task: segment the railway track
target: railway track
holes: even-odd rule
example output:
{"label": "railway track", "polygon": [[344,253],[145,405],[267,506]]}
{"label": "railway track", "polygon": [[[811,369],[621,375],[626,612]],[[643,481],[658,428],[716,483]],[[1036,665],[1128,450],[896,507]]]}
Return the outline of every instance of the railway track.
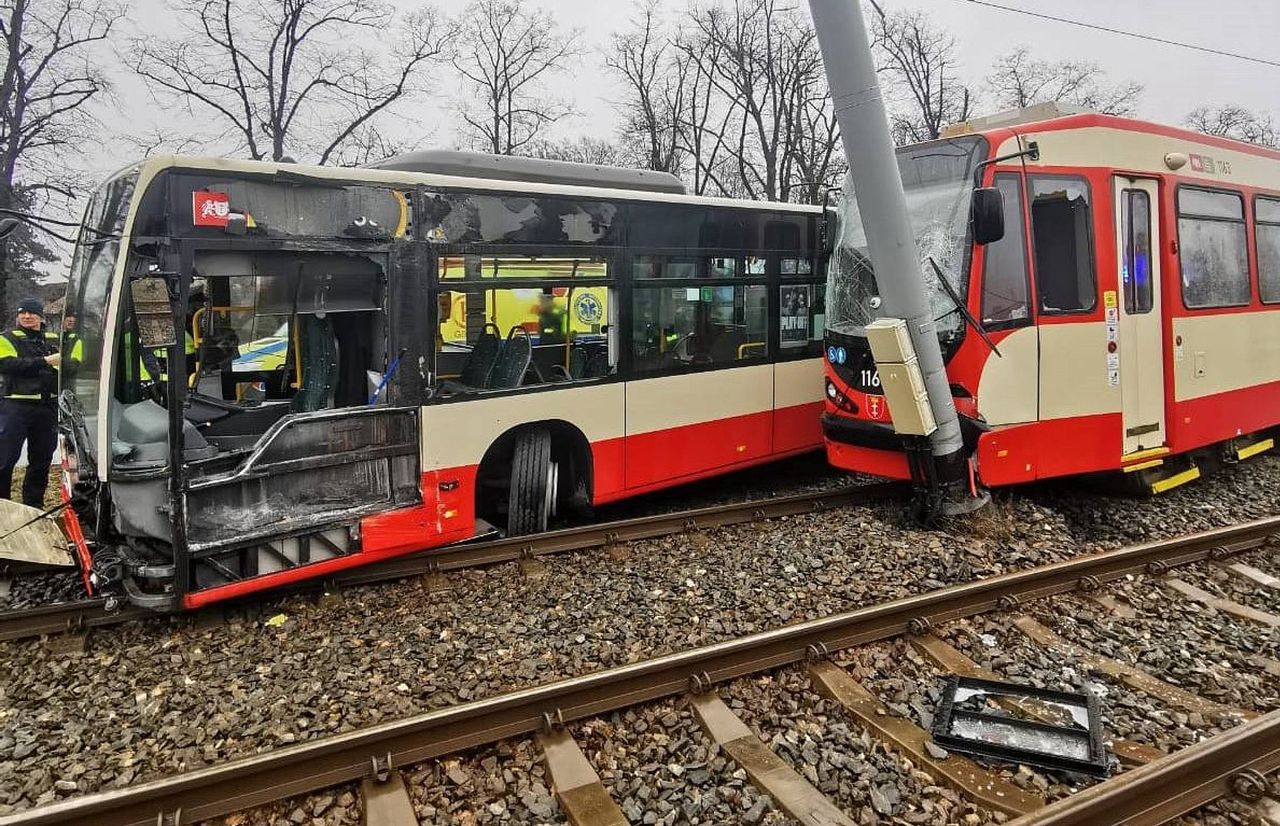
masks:
{"label": "railway track", "polygon": [[[899,483],[877,483],[692,509],[566,528],[535,535],[473,542],[400,557],[342,573],[324,581],[305,584],[293,591],[335,590],[561,553],[620,545],[627,542],[871,503],[899,496],[904,489]],[[111,609],[106,598],[92,599],[0,612],[0,642],[64,634],[76,642],[93,629],[119,625],[158,615],[153,611],[128,606]],[[217,607],[205,610],[205,615],[223,610]],[[289,591],[272,591],[268,598]]]}
{"label": "railway track", "polygon": [[[562,809],[570,822],[592,826],[627,822],[565,725],[663,698],[684,694],[706,732],[782,810],[800,823],[832,825],[854,822],[740,720],[716,692],[737,679],[800,664],[811,683],[890,749],[986,809],[1016,818],[1015,824],[1162,824],[1228,794],[1265,799],[1268,774],[1280,769],[1280,709],[1265,714],[1215,703],[1128,665],[1081,650],[1023,613],[1031,602],[1072,594],[1091,594],[1102,605],[1106,584],[1144,575],[1162,586],[1184,581],[1167,578],[1172,570],[1207,560],[1273,589],[1280,583],[1230,559],[1280,533],[1280,516],[1236,526],[1087,556],[933,591],[841,614],[414,716],[129,787],[76,798],[1,818],[0,826],[55,824],[109,826],[187,825],[345,783],[361,783],[367,823],[406,826],[418,823],[400,768],[481,745],[536,733]],[[1169,704],[1241,721],[1230,729],[1169,755],[1137,743],[1115,742],[1112,750],[1128,770],[1049,805],[990,770],[952,754],[933,754],[924,730],[890,712],[833,658],[837,652],[904,637],[937,665],[970,676],[984,676],[981,668],[950,647],[938,632],[946,623],[995,612],[1015,616],[1014,624],[1037,643],[1074,651],[1097,670]],[[1178,585],[1174,589],[1233,618],[1273,626],[1280,618]]]}

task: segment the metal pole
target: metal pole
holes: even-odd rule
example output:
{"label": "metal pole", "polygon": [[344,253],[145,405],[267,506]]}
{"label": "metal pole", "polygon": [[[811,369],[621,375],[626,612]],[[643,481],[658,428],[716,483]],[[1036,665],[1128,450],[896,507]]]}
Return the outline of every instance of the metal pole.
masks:
{"label": "metal pole", "polygon": [[917,356],[937,429],[929,438],[934,458],[952,460],[939,463],[944,480],[952,480],[962,468],[963,442],[925,287],[920,258],[906,206],[905,196],[859,0],[809,0],[812,14],[864,228],[884,316],[905,319]]}

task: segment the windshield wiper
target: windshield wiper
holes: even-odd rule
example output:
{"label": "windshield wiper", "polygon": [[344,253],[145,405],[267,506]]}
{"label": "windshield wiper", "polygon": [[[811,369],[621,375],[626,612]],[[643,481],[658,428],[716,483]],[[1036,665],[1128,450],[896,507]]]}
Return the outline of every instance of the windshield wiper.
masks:
{"label": "windshield wiper", "polygon": [[928,260],[941,285],[954,304],[956,309],[973,328],[996,356],[1003,358],[995,343],[968,310],[943,273],[933,257],[929,255]]}

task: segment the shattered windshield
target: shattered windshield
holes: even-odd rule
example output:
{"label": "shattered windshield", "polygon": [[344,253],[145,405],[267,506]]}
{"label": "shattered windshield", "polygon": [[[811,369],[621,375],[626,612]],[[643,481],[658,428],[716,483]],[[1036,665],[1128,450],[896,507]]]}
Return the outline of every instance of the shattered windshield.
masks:
{"label": "shattered windshield", "polygon": [[[931,257],[959,295],[966,296],[969,254],[968,227],[974,168],[986,154],[986,141],[979,136],[971,136],[900,148],[897,157],[906,196],[907,208],[921,257],[921,267],[940,338],[952,338],[962,332],[964,322],[927,260]],[[870,300],[878,294],[868,250],[866,237],[851,179],[846,177],[843,200],[839,207],[836,243],[828,272],[827,329],[842,335],[861,336],[866,325],[880,316]]]}
{"label": "shattered windshield", "polygon": [[102,376],[102,350],[104,330],[114,271],[121,246],[120,238],[138,177],[137,169],[133,168],[108,181],[93,195],[87,208],[70,269],[62,329],[64,353],[60,376],[62,390],[74,396],[73,415],[83,417],[83,435],[89,442],[90,454],[96,447],[96,425]]}

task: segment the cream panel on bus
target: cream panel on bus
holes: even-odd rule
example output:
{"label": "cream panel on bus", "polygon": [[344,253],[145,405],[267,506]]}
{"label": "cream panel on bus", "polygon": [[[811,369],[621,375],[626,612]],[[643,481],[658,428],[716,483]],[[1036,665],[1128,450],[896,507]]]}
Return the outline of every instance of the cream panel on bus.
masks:
{"label": "cream panel on bus", "polygon": [[774,386],[774,364],[763,364],[748,367],[700,372],[628,382],[626,386],[626,433],[630,435],[669,429],[773,410]]}
{"label": "cream panel on bus", "polygon": [[774,367],[774,406],[778,409],[823,401],[825,383],[823,361],[820,357],[803,360],[777,363]]}
{"label": "cream panel on bus", "polygon": [[1173,318],[1175,401],[1182,401],[1272,382],[1280,381],[1280,323],[1275,312],[1250,312]]}
{"label": "cream panel on bus", "polygon": [[1113,384],[1108,365],[1106,325],[1102,322],[1040,324],[1040,395],[1039,412],[1041,420],[1064,418],[1121,412],[1122,397],[1118,373]]}
{"label": "cream panel on bus", "polygon": [[624,385],[621,381],[577,387],[564,386],[541,392],[483,397],[444,404],[429,405],[422,408],[422,470],[477,465],[488,448],[500,435],[516,425],[534,421],[561,420],[577,426],[591,443],[624,436]]}
{"label": "cream panel on bus", "polygon": [[978,411],[990,425],[1002,425],[1037,421],[1039,414],[1037,379],[1039,368],[1039,338],[1036,327],[1028,326],[1015,331],[998,343],[1001,357],[991,353],[984,364],[977,391]]}
{"label": "cream panel on bus", "polygon": [[[1022,136],[1025,141],[1037,141],[1040,154],[1039,162],[1026,161],[1027,169],[1033,172],[1036,165],[1104,167],[1161,174],[1170,174],[1203,179],[1206,183],[1243,184],[1280,190],[1280,160],[1198,142],[1194,140],[1151,133],[1103,127],[1089,127],[1070,130],[1030,131]],[[1189,162],[1177,170],[1170,170],[1164,163],[1165,155],[1173,152],[1202,155],[1213,159],[1214,171],[1195,171]],[[997,155],[1018,151],[1017,140],[1010,138],[1000,145]]]}

